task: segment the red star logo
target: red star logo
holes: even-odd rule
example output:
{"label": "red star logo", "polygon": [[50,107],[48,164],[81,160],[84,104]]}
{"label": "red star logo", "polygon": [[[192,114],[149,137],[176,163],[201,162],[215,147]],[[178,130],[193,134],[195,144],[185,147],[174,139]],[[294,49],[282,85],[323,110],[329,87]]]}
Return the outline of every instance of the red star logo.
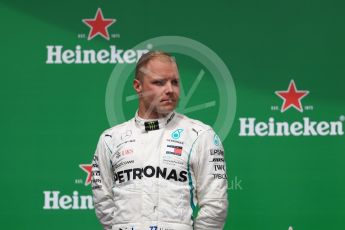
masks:
{"label": "red star logo", "polygon": [[301,112],[303,112],[303,108],[301,103],[301,99],[305,97],[305,96],[309,94],[309,91],[303,90],[297,90],[296,87],[294,80],[291,80],[288,88],[287,91],[277,91],[275,92],[276,94],[277,95],[284,100],[281,110],[282,113],[291,107],[293,107],[296,109]]}
{"label": "red star logo", "polygon": [[92,165],[90,164],[80,164],[79,167],[88,174],[87,175],[85,182],[85,186],[89,185],[91,183],[92,173]]}
{"label": "red star logo", "polygon": [[82,20],[86,25],[90,27],[90,31],[88,36],[88,40],[89,40],[93,39],[96,35],[100,35],[104,38],[108,40],[109,40],[110,36],[109,38],[108,27],[117,21],[114,19],[105,19],[103,16],[102,10],[99,8],[98,9],[94,19],[84,19]]}

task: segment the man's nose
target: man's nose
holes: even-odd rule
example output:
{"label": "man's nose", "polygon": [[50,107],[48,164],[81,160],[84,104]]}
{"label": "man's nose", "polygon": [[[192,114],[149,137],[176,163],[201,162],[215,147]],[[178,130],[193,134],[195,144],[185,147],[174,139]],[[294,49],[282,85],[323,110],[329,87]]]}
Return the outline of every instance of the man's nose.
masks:
{"label": "man's nose", "polygon": [[173,87],[171,83],[172,82],[167,82],[166,85],[166,90],[165,88],[166,93],[172,93],[173,91]]}

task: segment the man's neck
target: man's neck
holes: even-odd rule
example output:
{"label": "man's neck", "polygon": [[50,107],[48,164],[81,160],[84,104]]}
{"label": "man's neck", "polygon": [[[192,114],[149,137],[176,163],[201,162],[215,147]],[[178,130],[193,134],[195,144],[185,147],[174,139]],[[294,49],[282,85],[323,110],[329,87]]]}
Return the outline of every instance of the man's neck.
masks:
{"label": "man's neck", "polygon": [[140,107],[138,111],[138,116],[143,119],[160,119],[165,117],[170,113],[166,113],[162,114],[164,113],[153,112],[149,112],[140,110]]}

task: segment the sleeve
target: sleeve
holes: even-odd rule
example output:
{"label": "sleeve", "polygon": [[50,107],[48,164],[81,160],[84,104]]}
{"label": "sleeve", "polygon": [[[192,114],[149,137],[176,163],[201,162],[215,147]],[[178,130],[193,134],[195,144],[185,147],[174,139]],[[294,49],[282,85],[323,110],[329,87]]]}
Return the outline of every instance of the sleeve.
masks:
{"label": "sleeve", "polygon": [[104,230],[111,230],[112,226],[114,205],[113,198],[112,188],[113,184],[113,175],[110,156],[111,151],[108,147],[104,139],[104,135],[101,135],[96,150],[93,160],[92,165],[92,185],[93,199],[96,215],[103,226]]}
{"label": "sleeve", "polygon": [[194,224],[195,230],[222,230],[224,226],[227,215],[228,202],[227,195],[227,191],[228,185],[227,180],[226,165],[224,157],[224,150],[221,142],[219,138],[211,128],[201,133],[197,141],[196,152],[194,155],[196,164],[194,170],[196,181],[196,198],[200,208]]}

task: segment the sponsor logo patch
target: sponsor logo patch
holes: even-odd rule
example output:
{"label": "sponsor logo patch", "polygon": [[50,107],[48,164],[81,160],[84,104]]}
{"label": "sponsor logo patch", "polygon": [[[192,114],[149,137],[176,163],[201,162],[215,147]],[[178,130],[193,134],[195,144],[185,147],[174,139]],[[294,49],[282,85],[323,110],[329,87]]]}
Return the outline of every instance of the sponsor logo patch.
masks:
{"label": "sponsor logo patch", "polygon": [[181,156],[182,152],[182,148],[183,150],[182,146],[168,145],[167,146],[166,154],[171,154],[179,156]]}

